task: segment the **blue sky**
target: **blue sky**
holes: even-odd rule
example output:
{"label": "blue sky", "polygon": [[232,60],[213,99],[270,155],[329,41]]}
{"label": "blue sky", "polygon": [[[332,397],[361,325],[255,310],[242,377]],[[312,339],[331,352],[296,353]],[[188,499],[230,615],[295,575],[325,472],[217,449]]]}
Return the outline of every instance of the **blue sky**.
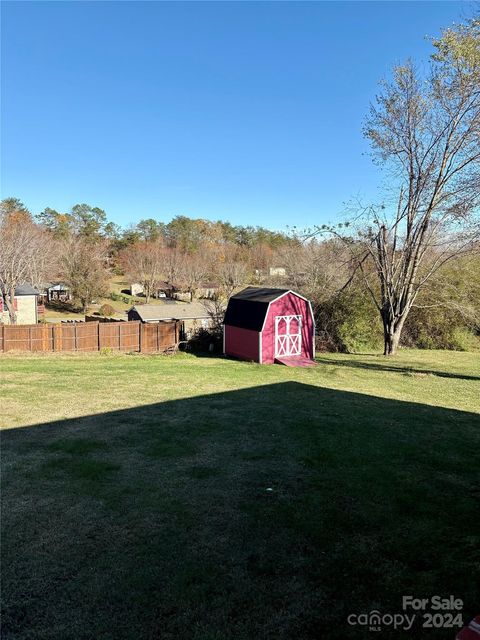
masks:
{"label": "blue sky", "polygon": [[362,123],[382,77],[387,77],[392,66],[410,56],[425,63],[432,48],[424,36],[438,34],[442,28],[468,15],[470,4],[458,2],[177,2],[2,2],[2,197],[19,196],[35,214],[48,206],[64,212],[80,201],[104,208],[110,218],[123,226],[149,216],[166,221],[176,214],[226,220],[236,224],[259,224],[280,230],[291,224],[302,227],[337,219],[345,202],[353,197],[374,198],[381,176],[366,153],[368,148],[361,135]]}

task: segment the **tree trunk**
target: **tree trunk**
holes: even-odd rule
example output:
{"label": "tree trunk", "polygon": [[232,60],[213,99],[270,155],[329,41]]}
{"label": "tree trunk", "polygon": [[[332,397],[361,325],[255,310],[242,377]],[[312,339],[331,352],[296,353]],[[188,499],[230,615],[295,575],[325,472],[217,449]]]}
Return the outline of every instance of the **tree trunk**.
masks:
{"label": "tree trunk", "polygon": [[391,356],[395,355],[397,350],[400,337],[399,331],[393,331],[389,326],[385,327],[384,325],[384,355]]}
{"label": "tree trunk", "polygon": [[15,308],[15,288],[12,287],[9,292],[9,295],[5,295],[5,302],[9,315],[10,324],[15,325],[17,324],[17,312]]}
{"label": "tree trunk", "polygon": [[408,314],[406,311],[401,317],[396,319],[387,312],[382,314],[382,317],[384,333],[384,355],[388,356],[392,356],[396,354],[398,347],[404,323]]}

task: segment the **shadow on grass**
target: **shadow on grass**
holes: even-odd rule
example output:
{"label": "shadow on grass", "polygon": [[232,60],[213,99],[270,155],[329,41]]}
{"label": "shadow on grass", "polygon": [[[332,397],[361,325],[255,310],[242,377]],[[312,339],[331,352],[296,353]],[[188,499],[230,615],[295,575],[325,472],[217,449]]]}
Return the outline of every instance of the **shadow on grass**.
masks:
{"label": "shadow on grass", "polygon": [[[429,375],[446,378],[451,378],[463,380],[480,380],[480,376],[461,374],[436,370],[432,370],[410,367],[408,365],[402,366],[397,366],[383,362],[366,362],[354,359],[340,359],[332,360],[318,355],[315,359],[318,363],[327,365],[345,367],[365,369],[375,371],[395,372],[408,375],[420,374]],[[370,354],[367,356],[375,357]],[[364,357],[368,354],[363,354]]]}
{"label": "shadow on grass", "polygon": [[[3,637],[7,639],[208,639],[226,640],[371,638],[369,629],[347,626],[347,615],[378,610],[387,613],[401,612],[402,596],[454,595],[464,601],[464,617],[474,616],[480,596],[475,568],[480,540],[477,523],[480,497],[478,485],[480,417],[474,414],[288,382],[162,403],[5,431],[2,436],[3,498]],[[452,638],[452,630],[422,630],[419,617],[412,633],[415,638]],[[384,628],[381,639],[406,636]]]}

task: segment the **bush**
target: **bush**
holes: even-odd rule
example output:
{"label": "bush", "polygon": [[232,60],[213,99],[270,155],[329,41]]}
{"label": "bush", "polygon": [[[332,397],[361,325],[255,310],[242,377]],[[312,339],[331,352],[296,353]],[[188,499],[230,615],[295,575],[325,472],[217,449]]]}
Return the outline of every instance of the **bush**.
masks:
{"label": "bush", "polygon": [[455,310],[441,305],[425,308],[413,307],[406,322],[402,337],[402,345],[425,349],[441,349],[467,351],[478,348],[478,339],[475,335],[474,327],[469,325]]}
{"label": "bush", "polygon": [[348,353],[357,353],[380,349],[382,337],[380,326],[375,327],[376,323],[372,317],[360,314],[356,315],[354,314],[343,322],[338,328],[338,335],[341,342],[342,350]]}
{"label": "bush", "polygon": [[107,304],[103,304],[99,309],[99,313],[101,316],[105,316],[109,317],[115,315],[115,310],[111,305]]}
{"label": "bush", "polygon": [[471,331],[466,328],[455,328],[452,334],[452,349],[459,351],[474,351],[480,349],[480,340],[478,336],[474,335]]}
{"label": "bush", "polygon": [[316,324],[317,332],[321,337],[322,347],[330,351],[337,351],[351,353],[380,349],[382,345],[383,333],[380,318],[367,293],[360,288],[352,287],[316,306]]}
{"label": "bush", "polygon": [[211,331],[201,328],[192,336],[188,342],[188,346],[192,351],[201,352],[210,352],[210,344],[214,344],[213,351],[218,353],[222,351],[222,336],[218,334],[218,332]]}

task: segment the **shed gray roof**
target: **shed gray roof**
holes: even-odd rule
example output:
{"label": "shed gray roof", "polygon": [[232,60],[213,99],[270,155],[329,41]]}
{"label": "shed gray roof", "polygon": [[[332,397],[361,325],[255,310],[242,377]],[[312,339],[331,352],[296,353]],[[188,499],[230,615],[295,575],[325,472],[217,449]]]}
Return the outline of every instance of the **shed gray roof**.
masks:
{"label": "shed gray roof", "polygon": [[268,303],[276,299],[282,295],[289,292],[291,290],[284,288],[271,288],[250,286],[233,295],[232,298],[240,300]]}
{"label": "shed gray roof", "polygon": [[20,285],[18,285],[15,289],[15,296],[28,296],[33,295],[37,296],[40,295],[38,290],[34,288],[29,284],[28,283],[24,283]]}
{"label": "shed gray roof", "polygon": [[190,319],[209,318],[209,313],[205,306],[199,302],[187,303],[177,302],[179,303],[170,303],[138,305],[132,307],[144,322],[175,319],[181,320]]}

